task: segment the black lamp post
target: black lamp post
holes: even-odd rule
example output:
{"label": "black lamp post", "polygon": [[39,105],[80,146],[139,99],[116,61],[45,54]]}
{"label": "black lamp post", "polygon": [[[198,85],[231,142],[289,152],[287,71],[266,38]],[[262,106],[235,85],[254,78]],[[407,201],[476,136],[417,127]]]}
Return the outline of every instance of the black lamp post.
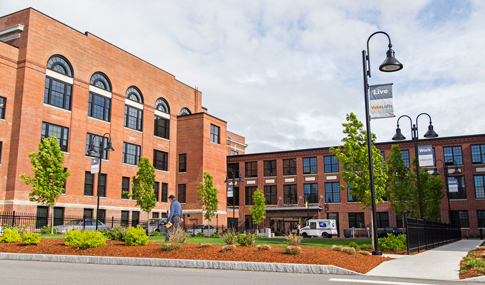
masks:
{"label": "black lamp post", "polygon": [[369,98],[369,92],[368,77],[371,77],[370,67],[369,44],[370,39],[377,34],[383,34],[387,36],[389,40],[387,56],[383,63],[380,65],[379,70],[385,72],[392,72],[401,70],[404,66],[394,57],[394,53],[389,35],[381,30],[372,34],[367,41],[367,50],[362,50],[363,68],[364,89],[365,99],[365,105],[366,125],[367,139],[368,155],[369,165],[370,185],[372,205],[373,227],[375,251],[371,254],[376,255],[382,255],[378,248],[377,225],[376,211],[375,194],[374,179],[373,170],[372,147],[370,123]]}
{"label": "black lamp post", "polygon": [[[444,166],[444,173],[446,186],[448,205],[449,222],[451,225],[451,214],[450,199],[450,195],[448,183],[448,178],[449,170],[448,165],[442,160],[437,158],[436,163],[437,164],[438,161],[442,162]],[[446,162],[453,162],[453,165],[455,165],[455,169],[454,170],[451,174],[460,174],[461,170],[456,166],[456,162],[454,159],[450,159]],[[432,174],[433,175],[441,175],[438,171],[436,166],[435,167]]]}
{"label": "black lamp post", "polygon": [[[101,169],[102,161],[104,153],[104,150],[109,151],[114,151],[114,148],[112,147],[111,140],[111,136],[109,133],[105,133],[102,137],[98,135],[91,135],[91,142],[88,149],[88,154],[92,155],[97,153],[97,152],[94,146],[94,138],[96,137],[101,138],[99,165],[99,169],[97,185],[96,193],[97,197],[96,222],[96,230],[98,230],[98,226],[99,204],[100,200],[99,191],[99,174],[101,173]],[[107,134],[109,138],[106,148],[102,148],[104,147],[104,139]]]}
{"label": "black lamp post", "polygon": [[423,137],[429,138],[433,138],[438,137],[438,134],[434,131],[430,115],[426,113],[421,113],[416,117],[415,124],[413,124],[412,119],[407,115],[403,115],[398,118],[397,122],[397,126],[396,133],[391,140],[405,140],[405,137],[403,136],[399,127],[399,121],[402,117],[406,117],[410,120],[412,139],[414,143],[415,149],[415,155],[417,174],[418,193],[419,199],[420,214],[420,218],[423,219],[422,198],[421,188],[420,181],[420,176],[419,174],[420,172],[418,146],[418,140],[419,136],[418,131],[418,118],[422,115],[427,115],[429,118],[429,123],[428,130]]}
{"label": "black lamp post", "polygon": [[[235,202],[234,193],[235,183],[236,181],[235,174],[232,170],[228,170],[228,172],[230,172],[232,177],[233,193],[232,197],[233,211],[233,217],[232,228],[234,229],[235,211]],[[236,182],[244,182],[240,174],[238,181]],[[229,177],[226,177],[226,181],[225,179],[224,183],[230,183]]]}

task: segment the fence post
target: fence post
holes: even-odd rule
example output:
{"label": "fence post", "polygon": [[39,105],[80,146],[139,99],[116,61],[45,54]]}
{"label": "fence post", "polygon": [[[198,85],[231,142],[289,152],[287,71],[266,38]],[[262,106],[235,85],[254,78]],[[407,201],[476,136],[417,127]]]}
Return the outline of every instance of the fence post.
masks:
{"label": "fence post", "polygon": [[114,223],[114,216],[112,216],[111,227],[113,227]]}
{"label": "fence post", "polygon": [[15,211],[13,211],[12,220],[12,226],[16,225],[15,224]]}
{"label": "fence post", "polygon": [[407,251],[407,255],[410,255],[410,242],[409,244],[410,237],[410,233],[407,220],[409,218],[405,217],[404,220],[406,232],[406,237]]}

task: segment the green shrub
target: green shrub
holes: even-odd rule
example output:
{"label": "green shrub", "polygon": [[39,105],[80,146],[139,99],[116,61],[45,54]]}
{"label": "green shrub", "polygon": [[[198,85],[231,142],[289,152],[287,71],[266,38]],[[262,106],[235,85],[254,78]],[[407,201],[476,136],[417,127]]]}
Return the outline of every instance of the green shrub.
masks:
{"label": "green shrub", "polygon": [[229,231],[221,235],[221,239],[226,243],[224,244],[231,245],[235,244],[235,243],[237,239],[237,233],[236,235],[235,231]]}
{"label": "green shrub", "polygon": [[219,233],[214,233],[210,236],[213,238],[218,238],[222,235]]}
{"label": "green shrub", "polygon": [[18,231],[17,229],[11,228],[5,228],[3,231],[3,235],[4,236],[0,237],[0,243],[13,243],[20,242],[22,241],[21,236]]}
{"label": "green shrub", "polygon": [[108,230],[104,230],[102,231],[107,240],[111,240],[124,241],[124,239],[126,235],[126,229],[120,226],[114,226]]}
{"label": "green shrub", "polygon": [[158,236],[162,236],[164,235],[160,232],[156,231],[152,231],[151,230],[150,235],[155,237]]}
{"label": "green shrub", "polygon": [[372,244],[364,244],[360,246],[360,249],[364,250],[368,250],[373,249],[373,248]]}
{"label": "green shrub", "polygon": [[392,234],[388,234],[388,238],[379,238],[378,240],[379,244],[379,248],[383,251],[398,251],[405,250],[407,249],[406,240],[406,235],[395,236]]}
{"label": "green shrub", "polygon": [[350,242],[349,245],[349,247],[356,249],[359,249],[360,248],[358,244],[354,242]]}
{"label": "green shrub", "polygon": [[[51,227],[47,226],[43,226],[41,229],[41,233],[44,234],[50,234],[51,232]],[[54,234],[57,234],[57,228],[54,228],[53,231]]]}
{"label": "green shrub", "polygon": [[242,246],[252,246],[256,240],[257,235],[249,232],[245,232],[239,234],[236,239],[236,243],[237,243]]}
{"label": "green shrub", "polygon": [[148,237],[145,232],[145,230],[138,225],[135,229],[134,227],[129,227],[126,231],[126,235],[124,239],[125,241],[125,245],[128,246],[133,246],[146,245],[148,242]]}
{"label": "green shrub", "polygon": [[79,245],[81,249],[93,248],[98,247],[104,245],[106,245],[106,240],[104,236],[101,232],[97,231],[92,232],[86,230],[81,232],[81,241]]}
{"label": "green shrub", "polygon": [[12,229],[17,230],[17,231],[21,236],[27,233],[28,231],[28,227],[26,226],[19,226],[17,225],[11,226],[7,224],[5,224],[3,225],[4,229]]}
{"label": "green shrub", "polygon": [[286,238],[287,245],[292,246],[297,246],[301,243],[302,239],[302,237],[301,236],[297,236],[294,234],[290,233],[287,235],[285,235],[285,240]]}
{"label": "green shrub", "polygon": [[67,232],[66,233],[65,245],[67,246],[74,245],[80,245],[81,243],[81,233],[79,230],[75,229],[72,229]]}
{"label": "green shrub", "polygon": [[471,259],[464,262],[464,267],[467,269],[474,268],[485,267],[485,261],[483,261],[480,259]]}
{"label": "green shrub", "polygon": [[197,232],[196,236],[199,237],[205,237],[205,233],[200,231],[201,232]]}
{"label": "green shrub", "polygon": [[35,245],[39,244],[41,239],[40,238],[40,234],[37,234],[30,232],[25,234],[22,237],[23,242],[28,245],[34,244]]}

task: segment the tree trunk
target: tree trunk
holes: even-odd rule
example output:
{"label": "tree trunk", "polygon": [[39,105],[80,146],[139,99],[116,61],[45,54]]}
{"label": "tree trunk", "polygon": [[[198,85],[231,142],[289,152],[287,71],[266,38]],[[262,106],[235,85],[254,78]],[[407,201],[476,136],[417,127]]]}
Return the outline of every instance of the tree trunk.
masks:
{"label": "tree trunk", "polygon": [[148,235],[150,238],[150,223],[149,212],[147,212],[147,218],[148,216],[147,225],[148,223],[147,228]]}

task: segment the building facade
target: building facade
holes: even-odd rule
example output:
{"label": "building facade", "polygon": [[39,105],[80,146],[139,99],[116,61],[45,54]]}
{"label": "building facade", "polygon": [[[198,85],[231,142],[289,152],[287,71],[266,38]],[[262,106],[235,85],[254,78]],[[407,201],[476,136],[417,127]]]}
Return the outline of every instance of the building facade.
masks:
{"label": "building facade", "polygon": [[[238,228],[251,228],[252,224],[248,208],[252,203],[252,195],[258,187],[266,196],[266,219],[263,225],[277,232],[285,232],[295,227],[297,223],[308,218],[328,218],[337,219],[339,234],[343,235],[343,229],[356,228],[359,233],[365,235],[370,227],[371,217],[370,209],[363,210],[354,197],[347,192],[339,190],[339,185],[345,185],[340,174],[342,167],[336,157],[329,152],[329,148],[316,148],[299,150],[229,156],[227,160],[228,176],[230,177],[229,169],[241,175],[244,181],[234,185],[234,198],[228,198],[228,216],[230,220],[234,214]],[[418,146],[431,145],[434,151],[435,164],[444,182],[443,189],[445,195],[441,202],[441,222],[460,224],[464,234],[478,234],[480,228],[485,228],[485,135],[473,135],[420,140]],[[402,226],[401,216],[396,216],[388,201],[377,205],[378,228],[389,226]],[[409,166],[415,154],[413,141],[401,141],[399,142],[379,143],[375,145],[385,157],[391,152],[392,145],[398,144],[403,153],[404,162]],[[451,190],[449,200],[447,193],[448,186]],[[445,179],[445,167],[449,169]],[[460,173],[455,174],[455,166]],[[430,172],[434,170],[433,166],[429,168]],[[308,199],[308,209],[305,204]],[[446,167],[443,162],[447,162]]]}
{"label": "building facade", "polygon": [[[30,8],[0,18],[0,144],[1,152],[0,211],[37,213],[38,218],[50,214],[48,208],[29,201],[30,188],[18,176],[22,174],[33,175],[28,154],[37,151],[41,139],[53,135],[57,136],[65,156],[64,167],[72,173],[66,183],[65,192],[58,200],[54,213],[55,217],[74,216],[94,217],[98,196],[100,196],[100,220],[115,218],[135,224],[148,218],[125,192],[132,192],[131,182],[138,169],[136,165],[141,157],[148,157],[156,169],[155,195],[158,201],[150,217],[165,217],[170,206],[166,198],[173,194],[183,204],[185,224],[190,225],[204,222],[201,208],[197,200],[197,188],[203,180],[204,170],[214,177],[215,188],[224,189],[226,158],[229,146],[227,139],[226,122],[211,115],[202,106],[202,93],[176,79],[174,75],[160,69],[88,32],[82,33],[34,9]],[[98,158],[110,139],[114,151],[103,152],[100,174],[91,174],[91,157],[86,153],[91,142],[98,148]],[[226,220],[226,193],[219,194],[219,214],[221,222]]]}

